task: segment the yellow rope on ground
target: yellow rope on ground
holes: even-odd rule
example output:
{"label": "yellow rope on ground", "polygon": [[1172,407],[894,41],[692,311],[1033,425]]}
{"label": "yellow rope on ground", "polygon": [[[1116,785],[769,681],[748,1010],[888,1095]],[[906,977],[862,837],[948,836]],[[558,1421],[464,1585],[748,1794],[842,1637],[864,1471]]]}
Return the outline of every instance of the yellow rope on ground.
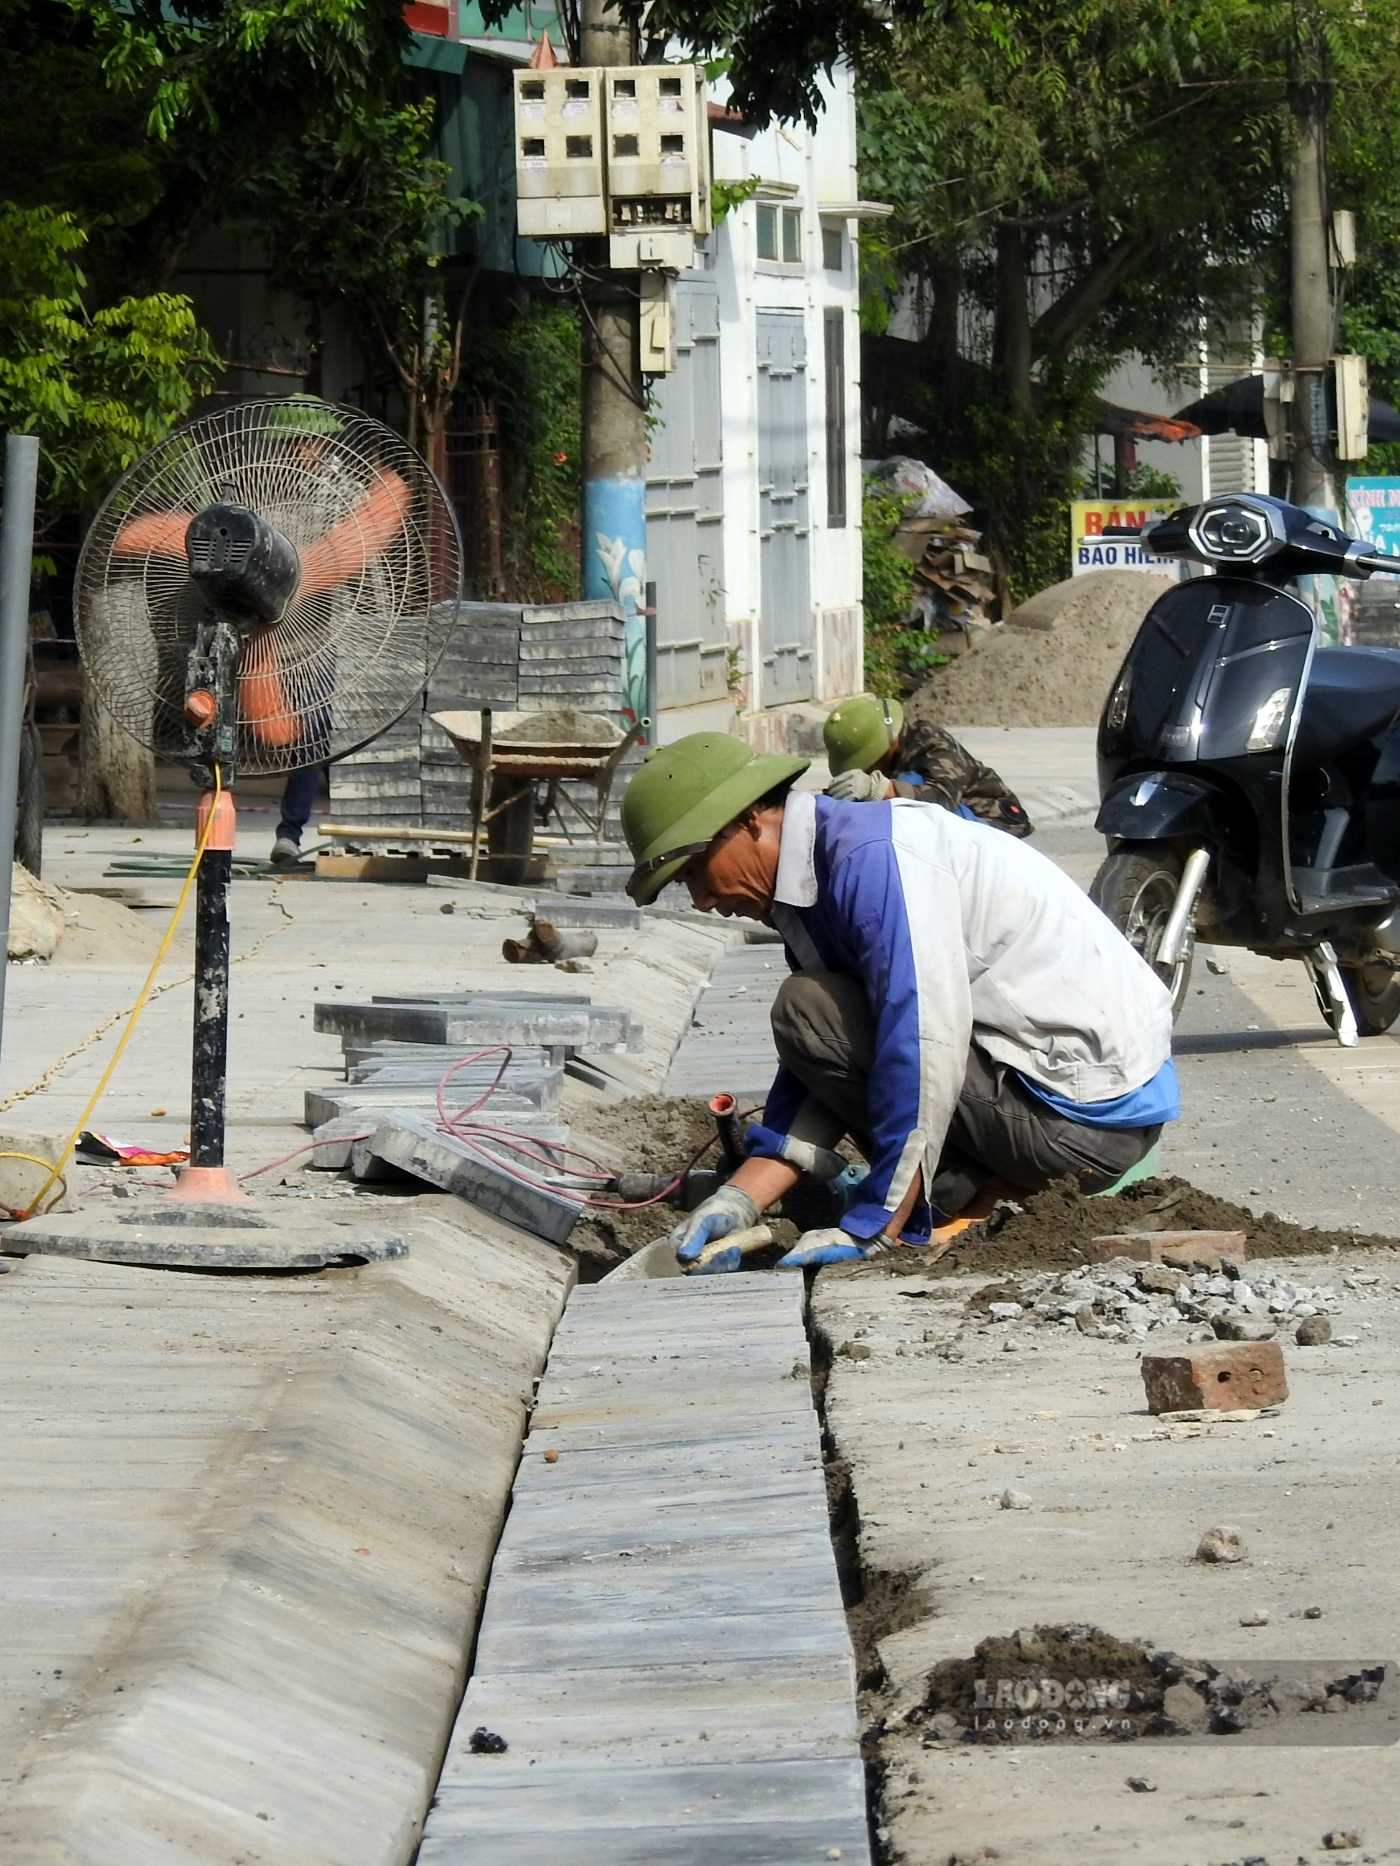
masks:
{"label": "yellow rope on ground", "polygon": [[[0,1159],[15,1159],[34,1164],[48,1172],[52,1163],[44,1158],[23,1152],[7,1150],[0,1150]],[[60,1186],[58,1198],[62,1199],[67,1193],[67,1182],[61,1171],[57,1176]],[[3,1209],[10,1211],[12,1216],[19,1215],[6,1205]],[[43,1189],[53,1183],[52,1174]],[[32,1216],[32,1207],[23,1216]],[[43,1196],[42,1190],[39,1196]]]}
{"label": "yellow rope on ground", "polygon": [[216,764],[214,768],[214,796],[192,862],[182,885],[175,909],[140,992],[130,1011],[127,1025],[101,1078],[43,1186],[22,1216],[31,1217],[52,1184],[58,1180],[91,1116],[114,1074],[152,990],[156,976],[172,942],[217,819],[222,786],[220,769]]}

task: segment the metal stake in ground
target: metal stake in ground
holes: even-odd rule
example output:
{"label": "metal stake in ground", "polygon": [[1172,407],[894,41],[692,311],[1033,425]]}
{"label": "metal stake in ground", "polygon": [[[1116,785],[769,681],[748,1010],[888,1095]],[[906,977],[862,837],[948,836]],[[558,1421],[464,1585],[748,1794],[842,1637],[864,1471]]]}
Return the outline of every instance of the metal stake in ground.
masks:
{"label": "metal stake in ground", "polygon": [[201,839],[211,810],[216,815],[201,860],[197,879],[190,1161],[177,1189],[182,1197],[244,1197],[228,1175],[224,1161],[230,968],[228,898],[237,821],[231,794],[206,792],[200,803],[196,828]]}

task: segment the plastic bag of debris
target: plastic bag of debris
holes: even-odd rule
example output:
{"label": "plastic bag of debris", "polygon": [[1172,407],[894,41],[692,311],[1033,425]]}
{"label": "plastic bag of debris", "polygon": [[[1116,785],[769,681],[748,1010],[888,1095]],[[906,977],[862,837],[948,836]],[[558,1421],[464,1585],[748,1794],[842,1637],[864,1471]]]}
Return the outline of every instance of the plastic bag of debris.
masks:
{"label": "plastic bag of debris", "polygon": [[932,518],[955,520],[972,509],[941,477],[922,461],[906,456],[892,456],[874,465],[868,476],[892,495],[904,502],[907,517]]}

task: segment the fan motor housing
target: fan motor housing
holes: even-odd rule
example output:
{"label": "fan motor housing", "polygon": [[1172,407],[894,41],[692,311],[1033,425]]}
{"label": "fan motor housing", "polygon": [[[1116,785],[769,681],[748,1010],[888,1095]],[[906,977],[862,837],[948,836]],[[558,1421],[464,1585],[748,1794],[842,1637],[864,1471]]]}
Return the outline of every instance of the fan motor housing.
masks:
{"label": "fan motor housing", "polygon": [[273,622],[281,618],[300,581],[301,563],[294,544],[250,507],[223,502],[204,508],[191,520],[186,537],[186,554],[190,575],[211,607],[250,621]]}

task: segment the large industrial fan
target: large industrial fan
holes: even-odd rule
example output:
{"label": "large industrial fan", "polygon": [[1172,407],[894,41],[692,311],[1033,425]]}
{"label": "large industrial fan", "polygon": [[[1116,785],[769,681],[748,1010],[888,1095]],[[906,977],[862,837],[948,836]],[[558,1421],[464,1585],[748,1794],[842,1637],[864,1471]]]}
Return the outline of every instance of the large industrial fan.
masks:
{"label": "large industrial fan", "polygon": [[224,1161],[229,955],[227,900],[236,825],[230,789],[238,775],[283,774],[343,757],[380,735],[418,699],[441,653],[459,591],[461,546],[450,505],[426,464],[389,428],[358,411],[300,397],[239,404],[189,422],[131,468],[111,493],[88,533],[79,563],[76,594],[77,630],[90,700],[157,756],[185,764],[203,791],[197,815],[196,980],[190,1159],[176,1196],[205,1202],[242,1199]]}

